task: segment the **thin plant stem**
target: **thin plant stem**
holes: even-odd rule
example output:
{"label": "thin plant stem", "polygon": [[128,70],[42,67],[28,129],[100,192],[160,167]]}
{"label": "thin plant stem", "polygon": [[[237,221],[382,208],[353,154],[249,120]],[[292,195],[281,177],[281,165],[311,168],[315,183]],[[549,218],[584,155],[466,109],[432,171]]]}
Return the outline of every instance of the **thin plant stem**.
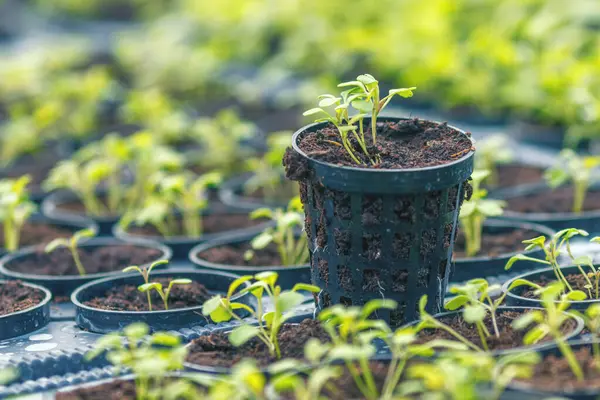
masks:
{"label": "thin plant stem", "polygon": [[473,350],[481,352],[483,350],[465,338],[449,326],[441,322],[436,320],[435,318],[431,318],[431,320],[438,329],[444,330],[451,335],[461,342],[469,347]]}
{"label": "thin plant stem", "polygon": [[72,244],[74,245],[69,246],[70,250],[76,266],[80,275],[86,275],[86,272],[84,267],[81,262],[76,244]]}
{"label": "thin plant stem", "polygon": [[477,330],[484,349],[485,351],[489,351],[489,349],[486,338],[481,325],[480,323],[476,323]]}
{"label": "thin plant stem", "polygon": [[557,331],[554,336],[556,341],[556,343],[563,356],[567,361],[571,370],[579,382],[584,380],[584,374],[578,362],[569,345],[563,340],[562,335]]}

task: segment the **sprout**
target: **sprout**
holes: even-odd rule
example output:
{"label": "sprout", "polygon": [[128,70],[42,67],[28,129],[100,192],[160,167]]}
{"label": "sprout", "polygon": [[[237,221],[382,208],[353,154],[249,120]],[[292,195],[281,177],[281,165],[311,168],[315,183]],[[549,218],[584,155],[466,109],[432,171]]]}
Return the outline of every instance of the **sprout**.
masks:
{"label": "sprout", "polygon": [[172,289],[174,285],[185,285],[193,283],[190,279],[181,279],[176,279],[170,280],[167,289],[163,291],[163,285],[159,282],[152,282],[141,285],[138,288],[139,291],[148,293],[155,289],[163,301],[163,303],[165,310],[168,310],[168,299]]}
{"label": "sprout", "polygon": [[84,238],[89,238],[94,237],[96,233],[91,229],[86,229],[75,232],[71,238],[57,238],[48,243],[45,248],[45,253],[50,253],[59,248],[63,247],[69,249],[79,273],[82,276],[86,275],[86,271],[81,261],[79,256],[77,247],[80,240]]}
{"label": "sprout", "polygon": [[35,204],[29,200],[27,189],[30,179],[29,174],[16,179],[4,179],[0,180],[0,223],[2,221],[4,237],[4,246],[7,251],[16,251],[19,247],[20,236],[22,228],[29,217],[36,209]]}
{"label": "sprout", "polygon": [[[150,275],[153,268],[160,265],[164,265],[168,263],[168,260],[158,260],[150,265],[149,267],[130,266],[125,268],[122,272],[126,273],[135,271],[139,272],[142,276],[144,280],[144,284],[147,285],[149,284]],[[151,300],[150,291],[146,291],[149,310],[152,311],[152,305]]]}

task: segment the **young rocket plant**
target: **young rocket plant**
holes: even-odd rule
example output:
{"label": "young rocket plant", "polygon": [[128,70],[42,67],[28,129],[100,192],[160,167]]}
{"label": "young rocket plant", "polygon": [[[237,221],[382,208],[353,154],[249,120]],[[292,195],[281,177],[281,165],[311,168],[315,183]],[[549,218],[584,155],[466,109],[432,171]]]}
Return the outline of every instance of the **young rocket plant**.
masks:
{"label": "young rocket plant", "polygon": [[[317,108],[313,108],[304,112],[303,116],[318,115],[325,115],[314,122],[329,122],[335,126],[340,136],[341,144],[332,140],[331,143],[344,148],[355,163],[359,164],[376,164],[380,161],[378,155],[370,154],[365,136],[364,118],[371,112],[371,145],[375,146],[377,142],[377,117],[389,103],[394,96],[398,95],[405,98],[412,97],[416,87],[407,88],[391,89],[386,97],[380,98],[380,92],[379,83],[371,74],[358,75],[357,80],[342,83],[337,86],[346,89],[337,96],[325,94],[318,97],[319,101]],[[351,132],[360,149],[354,148],[349,136]],[[367,161],[363,161],[356,155],[356,151],[362,151]],[[349,111],[350,107],[357,110],[358,114],[350,116]],[[325,110],[334,106],[334,114]]]}
{"label": "young rocket plant", "polygon": [[[135,271],[139,272],[142,276],[144,280],[144,285],[150,285],[150,276],[151,272],[155,267],[168,264],[168,260],[158,260],[150,265],[149,267],[141,266],[143,267],[135,266],[130,266],[122,270],[122,272],[126,273]],[[149,310],[152,311],[152,306],[150,292],[149,290],[146,291]]]}
{"label": "young rocket plant", "polygon": [[75,263],[77,269],[80,275],[86,275],[86,271],[80,259],[77,247],[81,239],[87,238],[91,238],[95,236],[96,232],[91,229],[86,229],[75,232],[71,238],[57,238],[48,243],[45,248],[45,253],[50,253],[54,251],[59,248],[67,248],[70,252],[72,256]]}
{"label": "young rocket plant", "polygon": [[489,170],[489,174],[484,180],[488,185],[493,187],[498,185],[498,165],[509,163],[513,160],[514,156],[513,151],[510,149],[507,136],[502,134],[499,134],[490,136],[483,140],[477,142],[477,150],[475,158],[476,170]]}
{"label": "young rocket plant", "polygon": [[23,226],[29,217],[36,209],[36,205],[30,201],[27,190],[27,186],[30,181],[30,177],[26,175],[16,179],[0,179],[0,222],[2,225],[4,237],[4,248],[8,251],[15,251],[19,248],[19,244],[21,232]]}
{"label": "young rocket plant", "polygon": [[573,200],[572,211],[575,213],[582,213],[586,195],[590,186],[598,180],[597,167],[600,166],[600,156],[580,156],[571,149],[566,149],[561,152],[555,165],[546,171],[545,176],[548,183],[553,189],[570,182],[573,186]]}
{"label": "young rocket plant", "polygon": [[273,210],[266,208],[257,209],[250,214],[251,219],[268,218],[276,222],[276,226],[272,227],[268,227],[251,241],[252,249],[246,252],[245,257],[248,260],[254,256],[254,251],[261,250],[273,243],[277,246],[282,265],[287,266],[301,265],[307,263],[309,258],[309,253],[306,235],[303,231],[297,235],[296,230],[304,227],[304,215],[302,211],[302,204],[298,196],[290,201],[287,210],[279,209]]}
{"label": "young rocket plant", "polygon": [[182,278],[170,280],[167,289],[163,289],[163,285],[159,282],[152,282],[141,285],[138,288],[139,291],[148,293],[155,289],[163,301],[163,303],[165,310],[169,310],[168,305],[168,299],[174,285],[183,285],[190,284],[193,282],[189,279]]}
{"label": "young rocket plant", "polygon": [[[240,346],[252,339],[256,338],[265,344],[271,355],[280,359],[281,355],[278,339],[278,333],[285,322],[293,316],[292,310],[304,301],[304,295],[298,291],[308,291],[316,294],[321,290],[315,286],[301,283],[297,283],[291,290],[283,290],[276,284],[279,274],[269,271],[257,274],[253,277],[249,275],[240,277],[231,283],[226,296],[217,295],[204,303],[202,312],[205,316],[209,316],[216,323],[235,319],[243,324],[232,330],[229,336],[230,342],[235,346]],[[235,295],[242,295],[249,293],[256,298],[256,309],[244,303],[231,301]],[[239,310],[243,310],[247,312],[259,322],[257,326],[250,325],[235,313]],[[274,311],[266,311],[264,295],[268,297],[274,308]],[[250,285],[237,290],[249,281],[253,281]]]}
{"label": "young rocket plant", "polygon": [[487,199],[487,190],[481,188],[481,183],[489,176],[490,172],[486,170],[477,170],[471,175],[472,194],[469,200],[464,202],[459,215],[462,230],[464,234],[466,243],[466,255],[473,258],[481,249],[481,245],[483,229],[483,225],[487,217],[496,217],[502,215],[505,202],[499,200]]}

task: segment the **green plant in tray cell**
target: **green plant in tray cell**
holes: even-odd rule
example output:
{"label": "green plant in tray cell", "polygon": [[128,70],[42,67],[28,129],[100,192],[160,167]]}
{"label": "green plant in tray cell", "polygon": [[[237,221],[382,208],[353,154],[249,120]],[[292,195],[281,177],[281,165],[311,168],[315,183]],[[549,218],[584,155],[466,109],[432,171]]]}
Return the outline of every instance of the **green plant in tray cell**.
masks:
{"label": "green plant in tray cell", "polygon": [[[281,358],[281,354],[278,339],[278,334],[283,324],[293,316],[293,309],[304,301],[304,295],[299,291],[308,291],[316,294],[321,290],[313,285],[298,283],[290,290],[283,290],[277,285],[278,273],[269,271],[257,274],[253,277],[249,275],[240,277],[231,283],[226,296],[217,295],[204,303],[202,312],[205,316],[209,316],[216,323],[234,319],[243,324],[233,329],[229,336],[230,342],[235,346],[240,346],[252,339],[256,338],[265,344],[272,356]],[[243,303],[231,300],[236,295],[241,295],[249,293],[256,298],[256,308]],[[235,313],[239,310],[247,312],[258,321],[257,326],[251,325]],[[270,311],[266,311],[264,298],[268,298],[274,309]],[[251,282],[250,285],[239,290],[246,282]]]}
{"label": "green plant in tray cell", "polygon": [[168,310],[168,299],[174,285],[184,285],[191,284],[193,280],[182,278],[178,279],[174,279],[169,281],[168,287],[164,290],[162,283],[158,282],[152,282],[141,285],[138,288],[139,291],[148,293],[152,291],[152,290],[156,290],[159,295],[163,301],[163,303],[165,310]]}
{"label": "green plant in tray cell", "polygon": [[[346,89],[338,96],[327,94],[319,96],[318,107],[310,109],[304,112],[303,116],[318,115],[325,115],[314,122],[329,122],[335,126],[339,133],[341,142],[331,141],[330,143],[344,148],[355,163],[360,165],[370,163],[376,165],[379,161],[379,156],[369,152],[364,123],[364,119],[370,112],[371,116],[371,145],[375,146],[377,142],[377,117],[388,104],[395,95],[407,98],[413,96],[413,91],[416,87],[407,88],[391,89],[386,97],[380,98],[379,82],[370,74],[358,75],[357,80],[342,83],[337,86]],[[361,161],[356,154],[357,151],[362,152],[366,158],[366,162]],[[360,148],[355,148],[350,139],[350,132]],[[349,112],[350,108],[357,110],[358,114],[351,116]],[[334,114],[325,110],[334,106]]]}
{"label": "green plant in tray cell", "polygon": [[477,151],[475,157],[475,165],[477,170],[485,170],[489,171],[489,175],[484,180],[484,182],[493,187],[498,185],[498,165],[509,163],[514,160],[514,152],[510,147],[508,137],[503,134],[495,134],[477,142]]}
{"label": "green plant in tray cell", "polygon": [[309,253],[307,239],[305,232],[297,232],[298,229],[303,229],[304,225],[304,215],[302,211],[302,204],[298,196],[289,202],[287,210],[279,209],[273,210],[266,208],[257,209],[250,214],[251,219],[266,218],[273,220],[276,224],[274,227],[268,227],[251,241],[252,248],[245,253],[245,258],[248,260],[254,257],[255,250],[261,250],[273,243],[277,246],[282,265],[289,266],[301,265],[307,263],[309,258]]}
{"label": "green plant in tray cell", "polygon": [[589,306],[583,313],[577,310],[570,310],[569,312],[581,318],[584,322],[585,326],[589,332],[591,337],[591,342],[596,368],[600,369],[600,304],[594,303]]}
{"label": "green plant in tray cell", "polygon": [[[150,283],[150,275],[153,269],[158,266],[168,264],[168,260],[158,260],[147,267],[143,266],[142,267],[136,266],[130,266],[125,268],[122,272],[126,273],[135,271],[139,272],[142,276],[144,280],[144,284],[147,285]],[[152,311],[152,305],[151,300],[150,291],[146,291],[149,310]]]}
{"label": "green plant in tray cell", "polygon": [[96,232],[91,229],[86,229],[75,232],[71,238],[57,238],[48,243],[45,247],[45,252],[50,253],[54,251],[59,248],[67,248],[71,254],[74,261],[77,269],[80,275],[86,275],[86,271],[80,259],[78,249],[77,247],[80,241],[85,238],[91,238],[95,236]]}
{"label": "green plant in tray cell", "polygon": [[486,170],[475,170],[471,177],[472,193],[470,198],[462,204],[459,216],[462,230],[465,237],[466,249],[466,255],[473,258],[481,250],[483,227],[486,218],[491,217],[496,217],[502,215],[505,202],[500,200],[487,199],[487,190],[481,188],[481,183],[491,174]]}
{"label": "green plant in tray cell", "polygon": [[27,174],[16,179],[0,179],[0,223],[2,223],[4,238],[4,248],[8,251],[16,251],[19,247],[20,237],[23,226],[29,217],[37,208],[35,204],[29,200],[29,196],[27,191],[27,187],[31,178]]}
{"label": "green plant in tray cell", "polygon": [[255,360],[251,359],[244,359],[232,366],[230,374],[217,376],[213,374],[194,374],[189,377],[190,381],[194,382],[206,389],[202,398],[209,400],[244,400],[248,399],[255,400],[267,400],[266,391],[268,383],[268,378],[258,367]]}
{"label": "green plant in tray cell", "polygon": [[561,152],[555,165],[546,171],[545,176],[548,183],[552,188],[556,188],[567,183],[571,183],[573,187],[573,200],[572,211],[575,213],[582,213],[586,196],[591,185],[598,181],[598,174],[597,167],[600,166],[600,156],[581,156],[570,149],[566,149]]}

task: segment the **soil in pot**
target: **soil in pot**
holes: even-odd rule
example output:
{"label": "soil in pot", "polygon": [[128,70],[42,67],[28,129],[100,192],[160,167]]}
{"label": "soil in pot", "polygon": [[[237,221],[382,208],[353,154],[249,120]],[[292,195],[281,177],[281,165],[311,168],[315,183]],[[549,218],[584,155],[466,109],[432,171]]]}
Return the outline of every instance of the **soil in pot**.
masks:
{"label": "soil in pot", "polygon": [[[579,273],[571,274],[565,276],[566,279],[571,286],[573,290],[579,290],[588,293],[588,289],[584,287],[587,285],[587,281],[583,275]],[[553,276],[551,277],[541,276],[535,279],[531,279],[531,281],[544,287],[551,283],[556,281],[558,279]],[[534,289],[525,289],[520,295],[523,297],[533,299],[539,299],[539,295],[536,295]],[[584,266],[584,272],[586,269]],[[594,283],[593,279],[591,283]]]}
{"label": "soil in pot", "polygon": [[137,400],[135,385],[134,381],[117,380],[115,381],[93,386],[80,388],[67,392],[56,394],[56,400]]}
{"label": "soil in pot", "polygon": [[[522,229],[515,229],[515,230],[504,232],[496,232],[492,233],[483,231],[481,245],[481,249],[475,257],[485,256],[490,257],[496,257],[500,255],[519,252],[523,251],[524,247],[522,241],[539,236],[539,232]],[[466,244],[464,235],[459,231],[456,239],[453,253],[455,259],[464,258],[468,258],[465,252],[465,248]]]}
{"label": "soil in pot", "polygon": [[272,244],[261,250],[254,251],[254,255],[249,261],[244,258],[245,252],[252,249],[250,242],[233,245],[224,245],[208,249],[202,252],[198,253],[198,257],[205,260],[216,264],[240,266],[282,266],[281,259],[276,245]]}
{"label": "soil in pot", "polygon": [[[507,350],[519,347],[523,347],[523,339],[528,329],[519,331],[513,330],[511,326],[512,322],[522,314],[520,311],[500,311],[496,314],[498,329],[500,336],[496,337],[494,334],[491,318],[487,317],[485,321],[486,326],[491,335],[487,340],[490,351],[499,350]],[[464,321],[462,314],[441,317],[439,320],[453,329],[465,338],[476,345],[482,348],[482,344],[475,326]],[[454,337],[445,331],[438,329],[426,329],[419,333],[417,342],[422,343],[426,343],[434,339],[439,339],[456,340]],[[561,329],[566,336],[576,328],[576,322],[572,320],[567,320]],[[552,341],[552,338],[548,336],[540,342]]]}
{"label": "soil in pot", "polygon": [[[64,212],[65,211],[73,214],[80,215],[88,215],[92,217],[111,217],[115,215],[110,214],[105,214],[100,216],[88,214],[87,210],[84,204],[80,201],[76,199],[67,201],[56,204],[56,209]],[[107,207],[106,200],[102,197],[99,198],[101,204],[105,207]]]}
{"label": "soil in pot", "polygon": [[516,164],[509,164],[505,165],[501,165],[497,166],[498,182],[493,188],[500,188],[511,187],[519,185],[537,183],[542,182],[545,169],[544,168],[526,165]]}
{"label": "soil in pot", "polygon": [[[32,245],[45,244],[56,238],[72,236],[73,231],[50,224],[42,223],[32,223],[26,222],[21,229],[19,246],[23,247]],[[5,239],[3,229],[0,229],[0,248],[5,243]]]}
{"label": "soil in pot", "polygon": [[[227,333],[220,332],[196,338],[190,345],[187,361],[193,364],[212,367],[230,367],[244,358],[254,358],[259,365],[264,367],[276,361],[276,357],[271,356],[265,345],[259,339],[254,339],[239,347],[233,346],[230,342]],[[278,337],[282,358],[289,358],[302,359],[304,355],[304,346],[309,339],[316,338],[324,342],[329,340],[329,336],[321,326],[319,321],[307,319],[298,324],[287,324],[282,327]]]}
{"label": "soil in pot", "polygon": [[[124,311],[149,311],[146,293],[139,292],[137,285],[123,285],[112,288],[105,293],[104,296],[96,297],[84,303],[85,305],[96,308],[105,310]],[[169,296],[168,302],[169,310],[200,306],[212,296],[203,285],[197,282],[192,282],[191,284],[183,285],[174,285]],[[152,307],[153,311],[165,309],[163,301],[154,289],[151,294]],[[151,279],[152,282],[160,282],[164,288],[168,287],[170,279]]]}
{"label": "soil in pot", "polygon": [[4,283],[0,284],[0,316],[7,315],[16,312],[25,310],[35,306],[44,300],[46,294],[42,291],[25,285],[20,281],[16,280],[11,280]]}
{"label": "soil in pot", "polygon": [[[395,169],[419,168],[444,164],[458,159],[467,154],[472,149],[472,143],[468,137],[459,133],[445,123],[441,124],[416,118],[394,122],[377,123],[377,146],[372,145],[370,128],[366,128],[365,136],[369,152],[372,156],[380,155],[382,162],[373,167],[352,135],[348,136],[355,154],[363,164],[362,168]],[[304,135],[299,142],[299,146],[308,156],[317,160],[339,165],[356,167],[357,165],[348,154],[344,147],[335,145],[330,142],[340,142],[338,129],[329,125],[313,134]],[[286,160],[287,170],[294,170],[293,160]],[[286,158],[290,158],[288,152]]]}
{"label": "soil in pot", "polygon": [[[248,215],[242,214],[227,214],[215,214],[207,215],[202,218],[203,234],[211,234],[246,228],[258,225],[264,222],[264,220],[251,220]],[[152,236],[162,236],[154,226],[150,225],[145,225],[143,226],[132,226],[127,229],[127,232],[133,235]],[[177,232],[185,232],[180,218],[177,222]]]}
{"label": "soil in pot", "polygon": [[[507,209],[513,211],[523,213],[571,213],[573,204],[573,189],[569,186],[553,189],[549,189],[544,191],[511,198],[507,198]],[[583,211],[595,211],[600,209],[600,191],[589,191],[586,196],[583,207]]]}
{"label": "soil in pot", "polygon": [[[92,274],[119,271],[130,265],[142,265],[157,260],[162,253],[156,249],[132,245],[109,245],[100,247],[82,247],[78,249],[80,259],[88,274]],[[11,271],[36,275],[64,276],[65,275],[80,275],[69,250],[62,248],[56,250],[49,254],[44,252],[44,246],[40,246],[33,254],[10,261],[4,266]]]}

